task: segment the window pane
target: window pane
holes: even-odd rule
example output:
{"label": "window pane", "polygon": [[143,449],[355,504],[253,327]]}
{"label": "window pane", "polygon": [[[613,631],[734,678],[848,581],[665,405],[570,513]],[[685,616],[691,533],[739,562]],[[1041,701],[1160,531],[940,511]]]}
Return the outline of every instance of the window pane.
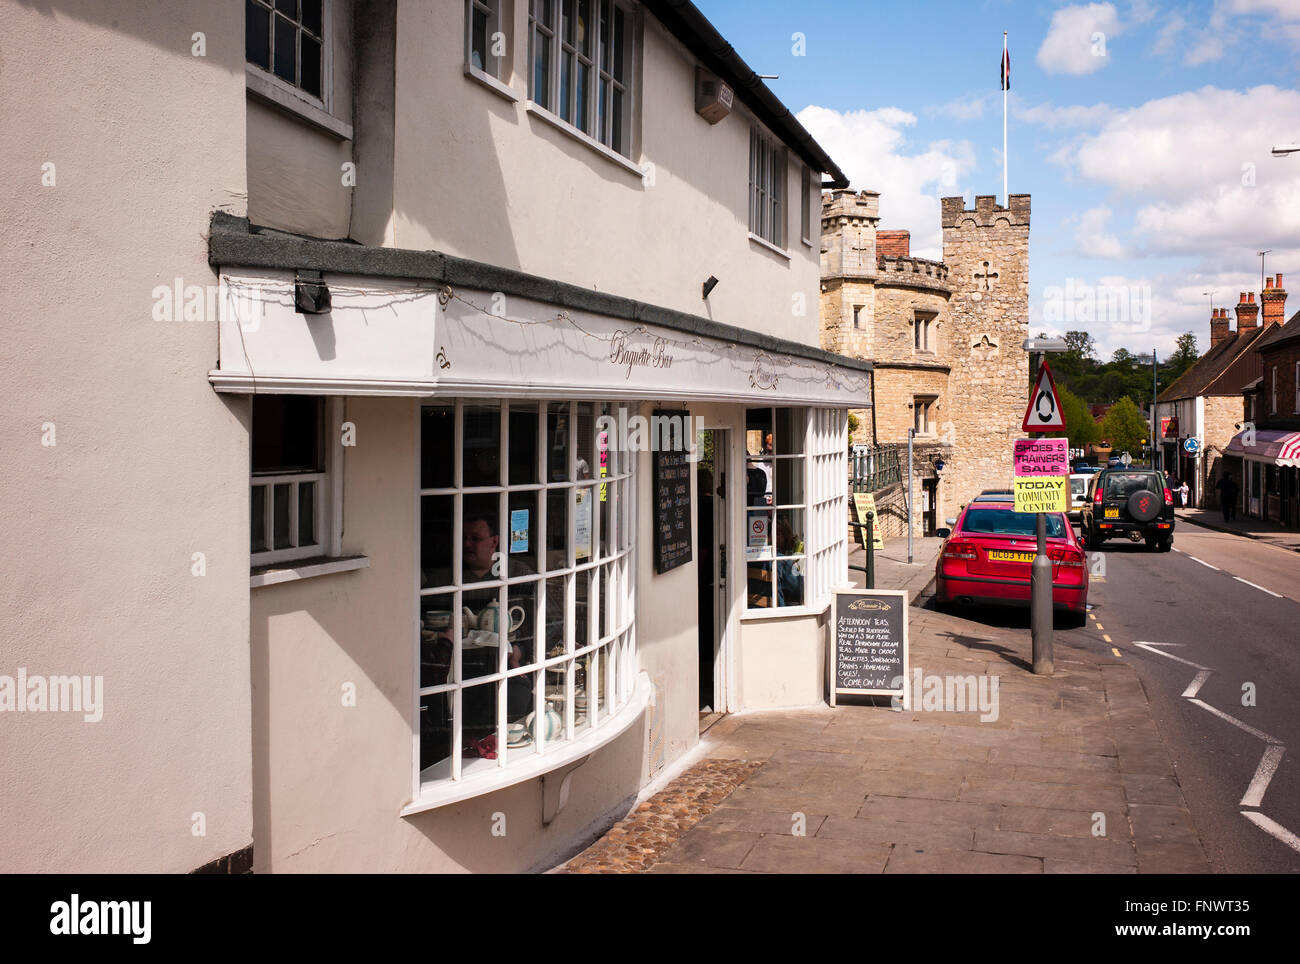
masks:
{"label": "window pane", "polygon": [[422,488],[448,488],[453,485],[454,459],[454,440],[455,412],[453,405],[423,407],[421,421],[421,458],[422,462],[421,483]]}
{"label": "window pane", "polygon": [[492,682],[465,688],[462,693],[462,705],[463,717],[462,726],[463,756],[467,761],[494,751],[492,745],[495,741],[488,742],[485,738],[497,736],[498,683]]}
{"label": "window pane", "polygon": [[508,477],[511,486],[537,483],[538,410],[536,404],[512,402],[509,408],[509,446]]}
{"label": "window pane", "polygon": [[463,483],[465,487],[501,485],[500,460],[500,407],[495,405],[468,406],[464,407],[463,430]]}
{"label": "window pane", "polygon": [[591,7],[591,0],[578,0],[577,5],[576,46],[586,57],[590,58],[592,54],[591,43],[591,32],[590,27],[592,14]]}
{"label": "window pane", "polygon": [[589,631],[590,622],[589,618],[590,582],[591,570],[575,574],[575,624],[574,641],[575,649],[580,649],[590,644]]}
{"label": "window pane", "polygon": [[545,107],[551,107],[549,86],[550,64],[550,39],[539,30],[534,30],[534,55],[533,100]]}
{"label": "window pane", "polygon": [[264,7],[252,0],[246,0],[246,60],[265,69],[270,68],[270,21],[271,13]]}
{"label": "window pane", "polygon": [[781,509],[777,511],[776,526],[776,546],[778,555],[795,555],[804,553],[805,549],[804,509]]}
{"label": "window pane", "polygon": [[747,409],[746,420],[746,450],[750,456],[772,455],[774,450],[772,409],[768,408]]}
{"label": "window pane", "polygon": [[792,454],[802,454],[804,450],[805,420],[805,409],[778,408],[776,412],[776,451],[777,455]]}
{"label": "window pane", "polygon": [[547,491],[547,548],[546,565],[548,570],[564,569],[568,563],[568,510],[570,494],[569,488]]}
{"label": "window pane", "polygon": [[578,69],[576,91],[575,124],[586,133],[590,133],[590,126],[588,104],[588,91],[590,84],[590,67],[586,65],[580,65]]}
{"label": "window pane", "polygon": [[321,62],[321,52],[320,43],[304,34],[301,38],[301,85],[304,91],[316,97],[321,97],[322,93]]}
{"label": "window pane", "polygon": [[285,474],[323,471],[322,444],[323,398],[287,395],[257,395],[253,400],[251,443],[251,469],[253,474]]}
{"label": "window pane", "polygon": [[286,548],[290,546],[289,532],[290,496],[291,485],[287,484],[278,484],[273,487],[273,549]]}
{"label": "window pane", "polygon": [[773,504],[775,498],[773,489],[774,471],[772,459],[761,460],[749,459],[746,463],[746,489],[747,493],[746,504],[750,506],[764,506]]}
{"label": "window pane", "polygon": [[783,505],[801,504],[805,501],[804,492],[804,483],[805,467],[803,458],[787,458],[775,460],[776,485],[775,492],[775,503]]}
{"label": "window pane", "polygon": [[[445,777],[451,775],[447,762],[451,754],[452,722],[451,708],[453,693],[441,693],[422,697],[420,703],[420,767],[422,772],[439,763],[445,764],[436,775]],[[428,774],[426,779],[436,774]]]}
{"label": "window pane", "polygon": [[452,593],[421,597],[421,658],[420,687],[426,687],[446,684],[454,679],[452,663],[453,659],[454,605],[456,596]]}
{"label": "window pane", "polygon": [[550,482],[565,481],[569,478],[569,405],[562,403],[549,403],[547,411],[547,448],[548,478]]}
{"label": "window pane", "polygon": [[750,561],[747,565],[747,591],[748,607],[753,608],[770,608],[772,604],[772,570],[773,566],[771,562],[762,562]]}
{"label": "window pane", "polygon": [[804,604],[804,577],[805,559],[783,559],[776,562],[777,582],[777,606],[799,606]]}
{"label": "window pane", "polygon": [[462,583],[466,584],[501,579],[506,573],[500,561],[505,556],[498,556],[498,552],[504,552],[500,535],[500,508],[501,496],[497,494],[464,496],[464,513],[462,523]]}
{"label": "window pane", "polygon": [[623,103],[624,97],[623,92],[617,89],[612,89],[612,102],[610,141],[609,147],[620,153],[624,153],[622,130],[623,130]]}
{"label": "window pane", "polygon": [[504,614],[500,621],[501,630],[507,631],[512,650],[508,658],[508,668],[514,668],[535,663],[539,659],[536,645],[537,633],[537,605],[538,581],[533,581],[508,588],[508,625]]}
{"label": "window pane", "polygon": [[316,482],[303,482],[298,484],[298,527],[297,546],[310,546],[316,544],[315,525],[315,509],[317,501],[316,494],[319,487]]}
{"label": "window pane", "polygon": [[571,78],[574,58],[572,54],[563,54],[561,59],[560,72],[560,82],[558,112],[562,119],[572,122],[573,118],[570,111],[570,96]]}
{"label": "window pane", "polygon": [[296,82],[296,39],[298,31],[293,23],[277,15],[274,19],[274,73],[291,84]]}
{"label": "window pane", "polygon": [[574,722],[575,736],[590,727],[588,711],[591,684],[593,680],[592,665],[594,661],[592,653],[577,658],[575,667],[574,706],[575,715]]}
{"label": "window pane", "polygon": [[507,523],[509,530],[502,549],[508,556],[510,561],[509,575],[514,576],[538,572],[539,535],[538,520],[538,494],[534,492],[514,492],[509,495]]}
{"label": "window pane", "polygon": [[567,577],[557,576],[546,579],[546,656],[551,657],[558,656],[564,651],[566,639],[565,626],[567,609],[566,596]]}
{"label": "window pane", "polygon": [[624,11],[619,7],[615,6],[614,10],[613,31],[613,76],[622,83],[626,82],[624,61],[625,51],[625,34]]}
{"label": "window pane", "polygon": [[454,496],[425,496],[421,498],[421,554],[422,588],[451,585],[455,582],[453,574]]}
{"label": "window pane", "polygon": [[593,494],[595,490],[591,487],[582,487],[575,490],[575,562],[580,563],[591,558],[593,546]]}
{"label": "window pane", "polygon": [[267,544],[265,520],[266,502],[266,485],[254,485],[251,489],[251,553],[266,552]]}
{"label": "window pane", "polygon": [[596,475],[597,465],[595,454],[595,414],[591,403],[577,403],[576,430],[576,451],[577,459],[575,480],[593,479]]}
{"label": "window pane", "polygon": [[288,17],[296,19],[298,14],[297,5],[297,0],[275,0],[275,4],[276,10],[282,12]]}
{"label": "window pane", "polygon": [[600,542],[600,554],[603,559],[615,554],[618,538],[618,521],[615,509],[617,496],[615,491],[620,483],[610,482],[601,484],[598,489],[598,501],[601,533]]}
{"label": "window pane", "polygon": [[472,4],[471,39],[471,65],[481,70],[485,69],[487,61],[488,45],[488,20],[487,13],[479,8],[476,4]]}
{"label": "window pane", "polygon": [[318,36],[322,34],[322,5],[321,0],[301,0],[301,22],[307,29]]}

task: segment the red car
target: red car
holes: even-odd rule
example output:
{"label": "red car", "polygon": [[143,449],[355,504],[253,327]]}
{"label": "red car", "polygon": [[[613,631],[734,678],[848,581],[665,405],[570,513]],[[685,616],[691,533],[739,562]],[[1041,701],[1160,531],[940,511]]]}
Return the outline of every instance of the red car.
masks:
{"label": "red car", "polygon": [[[1029,605],[1031,568],[1036,551],[1035,514],[1014,512],[1012,503],[974,502],[965,508],[950,534],[941,529],[939,535],[947,535],[936,564],[936,600],[940,607],[955,603]],[[1052,564],[1052,598],[1054,608],[1069,610],[1081,624],[1086,617],[1089,576],[1085,550],[1063,512],[1047,514],[1047,552]]]}

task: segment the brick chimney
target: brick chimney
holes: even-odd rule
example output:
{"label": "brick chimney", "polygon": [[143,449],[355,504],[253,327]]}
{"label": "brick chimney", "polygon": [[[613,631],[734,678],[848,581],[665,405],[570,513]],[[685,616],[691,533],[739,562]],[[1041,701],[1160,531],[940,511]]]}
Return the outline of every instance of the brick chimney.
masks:
{"label": "brick chimney", "polygon": [[1214,348],[1231,337],[1230,324],[1227,309],[1212,309],[1212,315],[1210,323],[1210,347]]}
{"label": "brick chimney", "polygon": [[1265,288],[1261,294],[1262,310],[1262,325],[1266,327],[1272,324],[1282,324],[1284,321],[1286,293],[1282,286],[1282,275],[1278,274],[1275,278],[1267,278]]}
{"label": "brick chimney", "polygon": [[906,258],[910,257],[910,230],[876,230],[877,257],[899,257]]}
{"label": "brick chimney", "polygon": [[1240,301],[1236,307],[1237,327],[1238,333],[1248,331],[1257,327],[1259,306],[1255,301],[1254,292],[1241,292]]}

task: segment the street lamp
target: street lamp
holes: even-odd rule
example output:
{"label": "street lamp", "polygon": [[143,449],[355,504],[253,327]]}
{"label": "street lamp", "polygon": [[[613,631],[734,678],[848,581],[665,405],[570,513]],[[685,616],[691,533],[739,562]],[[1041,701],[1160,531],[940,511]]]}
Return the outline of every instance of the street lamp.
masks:
{"label": "street lamp", "polygon": [[1158,362],[1156,350],[1153,348],[1150,354],[1137,355],[1133,357],[1134,366],[1150,363],[1153,369],[1153,397],[1151,413],[1151,462],[1152,468],[1160,469],[1160,454],[1156,447],[1157,399],[1157,386]]}

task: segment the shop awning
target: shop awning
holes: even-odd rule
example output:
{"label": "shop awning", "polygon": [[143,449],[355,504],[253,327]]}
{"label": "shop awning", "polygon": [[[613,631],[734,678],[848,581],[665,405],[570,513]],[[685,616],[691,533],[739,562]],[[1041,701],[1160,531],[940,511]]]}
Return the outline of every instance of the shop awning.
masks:
{"label": "shop awning", "polygon": [[728,326],[709,323],[692,331],[647,311],[642,319],[559,305],[536,297],[437,282],[324,272],[321,279],[330,291],[329,310],[309,315],[295,310],[295,273],[279,269],[222,268],[219,367],[209,375],[214,388],[222,392],[493,397],[543,396],[745,402],[763,404],[866,408],[872,404],[870,364]]}
{"label": "shop awning", "polygon": [[1291,467],[1300,467],[1300,432],[1246,429],[1234,436],[1225,450],[1226,454],[1239,456],[1248,460]]}

